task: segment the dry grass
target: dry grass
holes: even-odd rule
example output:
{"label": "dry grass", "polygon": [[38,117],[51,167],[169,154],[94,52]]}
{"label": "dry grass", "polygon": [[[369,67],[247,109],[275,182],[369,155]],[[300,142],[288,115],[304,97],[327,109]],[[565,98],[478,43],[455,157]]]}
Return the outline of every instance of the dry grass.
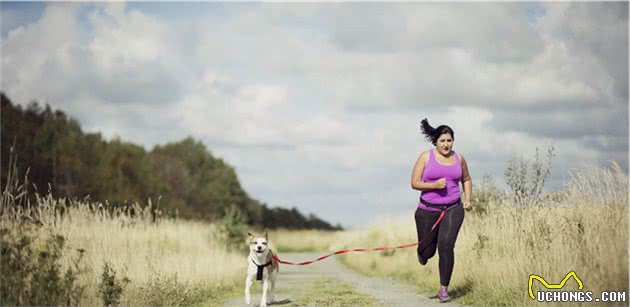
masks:
{"label": "dry grass", "polygon": [[329,251],[331,247],[331,242],[339,241],[348,232],[338,231],[308,230],[273,230],[269,232],[269,237],[274,249],[279,253],[288,252],[322,252]]}
{"label": "dry grass", "polygon": [[[451,294],[458,302],[479,305],[526,305],[534,303],[527,296],[527,281],[530,274],[540,275],[552,283],[557,283],[573,269],[583,281],[586,289],[597,293],[602,290],[628,290],[628,176],[614,164],[610,169],[593,168],[574,172],[563,191],[549,195],[542,201],[530,206],[516,207],[503,195],[485,195],[483,203],[476,204],[478,209],[467,213],[456,247],[456,262],[451,285]],[[215,305],[227,294],[239,290],[245,266],[241,253],[228,251],[217,239],[215,226],[209,224],[161,218],[154,223],[150,208],[135,207],[135,216],[124,210],[102,210],[100,204],[44,197],[29,211],[4,212],[1,218],[2,226],[17,230],[34,216],[42,225],[34,228],[43,238],[53,232],[66,237],[67,258],[65,264],[69,265],[75,249],[84,249],[86,270],[80,281],[87,286],[81,304],[91,306],[102,305],[96,289],[105,262],[110,263],[120,277],[131,279],[121,298],[122,305]],[[368,228],[339,232],[315,231],[271,231],[268,236],[279,253],[291,251],[318,251],[327,252],[346,248],[392,246],[416,241],[412,207],[408,216],[385,220]],[[393,251],[349,254],[341,257],[342,261],[354,269],[369,275],[395,276],[416,284],[421,292],[436,291],[439,280],[437,255],[425,266],[420,266],[417,262],[414,248]],[[478,191],[479,195],[492,194],[487,191]],[[568,288],[576,288],[571,281]]]}
{"label": "dry grass", "polygon": [[[584,283],[585,289],[593,292],[596,297],[601,290],[628,290],[628,177],[614,163],[611,169],[592,168],[575,172],[563,191],[536,205],[516,208],[504,198],[492,203],[485,203],[486,214],[467,213],[456,246],[456,262],[451,283],[452,296],[460,296],[459,302],[480,305],[524,305],[535,303],[527,297],[527,281],[530,274],[542,275],[549,283],[559,283],[569,271],[575,270]],[[414,248],[392,252],[350,254],[342,257],[344,263],[356,270],[366,274],[382,276],[395,276],[417,284],[421,292],[436,291],[439,285],[438,254],[425,266],[420,266],[417,261]],[[357,232],[345,245],[365,247],[373,247],[416,242],[415,226],[411,209],[408,217],[379,222],[363,232]],[[575,289],[576,285],[570,282],[567,288]]]}
{"label": "dry grass", "polygon": [[81,275],[81,283],[86,286],[81,305],[96,306],[103,304],[96,289],[105,262],[110,263],[120,278],[126,277],[131,281],[123,292],[121,300],[122,305],[172,305],[179,304],[188,305],[205,302],[210,305],[227,292],[231,292],[242,277],[246,266],[240,254],[228,251],[223,243],[217,241],[213,224],[169,219],[162,218],[153,223],[149,209],[135,206],[137,214],[133,215],[127,210],[100,210],[104,207],[100,204],[61,200],[46,197],[38,200],[36,209],[6,215],[2,219],[3,226],[11,228],[19,228],[24,217],[33,216],[44,225],[35,228],[41,238],[51,233],[60,234],[66,238],[66,251],[65,264],[70,265],[70,257],[75,249],[85,249],[84,257],[85,273]]}

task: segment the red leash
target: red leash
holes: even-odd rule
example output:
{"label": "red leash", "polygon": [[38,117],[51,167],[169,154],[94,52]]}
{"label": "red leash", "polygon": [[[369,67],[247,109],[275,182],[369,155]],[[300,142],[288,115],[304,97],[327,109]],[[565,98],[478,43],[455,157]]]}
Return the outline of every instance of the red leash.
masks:
{"label": "red leash", "polygon": [[444,216],[447,210],[442,210],[437,220],[432,226],[430,231],[423,239],[416,243],[407,244],[393,247],[381,247],[370,249],[361,248],[342,250],[320,257],[315,260],[303,262],[298,263],[280,260],[277,255],[272,255],[273,259],[283,264],[294,265],[308,265],[313,263],[319,261],[323,260],[331,256],[336,255],[343,254],[351,252],[361,252],[378,251],[382,251],[394,249],[405,248],[416,246],[420,244],[425,240],[426,240],[431,233],[437,226],[441,220]]}

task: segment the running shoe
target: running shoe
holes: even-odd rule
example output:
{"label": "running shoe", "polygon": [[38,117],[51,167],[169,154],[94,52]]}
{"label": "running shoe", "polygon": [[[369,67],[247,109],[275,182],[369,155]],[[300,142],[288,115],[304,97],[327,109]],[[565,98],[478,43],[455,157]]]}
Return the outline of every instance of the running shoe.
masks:
{"label": "running shoe", "polygon": [[441,303],[444,303],[450,301],[451,299],[448,294],[448,293],[447,289],[443,288],[441,288],[438,293],[438,297]]}

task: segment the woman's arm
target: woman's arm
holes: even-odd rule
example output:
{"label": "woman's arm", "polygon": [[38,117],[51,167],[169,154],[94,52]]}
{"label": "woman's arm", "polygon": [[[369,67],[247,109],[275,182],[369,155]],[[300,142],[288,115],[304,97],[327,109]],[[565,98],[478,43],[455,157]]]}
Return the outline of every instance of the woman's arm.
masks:
{"label": "woman's arm", "polygon": [[471,208],[472,204],[471,205],[472,193],[472,179],[468,170],[467,164],[466,161],[462,155],[460,155],[461,162],[462,168],[462,176],[461,180],[463,187],[464,191],[464,195],[463,204],[465,209],[467,209]]}
{"label": "woman's arm", "polygon": [[421,179],[423,173],[424,167],[428,159],[428,155],[427,152],[422,152],[418,158],[413,169],[411,179],[411,185],[412,189],[423,191],[436,189],[441,187],[438,187],[438,182],[425,183]]}

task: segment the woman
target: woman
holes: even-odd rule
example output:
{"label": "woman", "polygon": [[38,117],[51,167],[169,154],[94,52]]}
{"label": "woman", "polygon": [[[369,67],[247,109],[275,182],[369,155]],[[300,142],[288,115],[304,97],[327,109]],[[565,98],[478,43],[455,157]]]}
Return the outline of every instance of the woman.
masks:
{"label": "woman", "polygon": [[[433,144],[435,148],[421,153],[417,160],[412,173],[411,188],[422,191],[415,215],[418,241],[425,240],[418,245],[418,259],[421,265],[425,265],[437,250],[439,254],[440,289],[437,295],[442,303],[450,300],[447,289],[451,278],[454,262],[454,248],[456,239],[464,218],[464,209],[471,210],[472,182],[465,159],[462,155],[453,151],[454,133],[450,127],[444,125],[434,128],[428,123],[427,119],[422,119],[421,124],[421,129],[426,139]],[[432,227],[440,215],[442,210],[447,210],[438,226],[431,232]],[[463,184],[464,195],[462,198],[458,182]]]}

